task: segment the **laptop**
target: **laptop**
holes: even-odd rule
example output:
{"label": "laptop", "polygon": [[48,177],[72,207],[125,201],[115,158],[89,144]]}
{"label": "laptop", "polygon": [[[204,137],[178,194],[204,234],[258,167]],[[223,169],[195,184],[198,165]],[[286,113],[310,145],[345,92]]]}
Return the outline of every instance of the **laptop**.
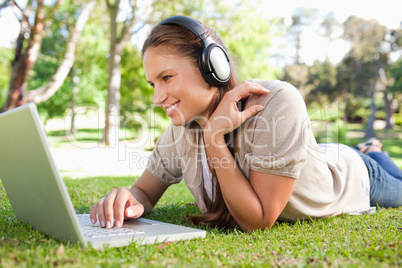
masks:
{"label": "laptop", "polygon": [[128,220],[124,221],[122,228],[114,228],[108,229],[102,228],[98,224],[92,224],[89,218],[89,214],[76,214],[66,187],[52,158],[51,152],[35,104],[30,103],[0,114],[0,178],[3,184],[17,219],[50,236],[62,241],[81,244],[85,246],[89,245],[95,248],[127,246],[132,243],[148,244],[196,238],[203,238],[207,235],[204,230],[186,227],[143,218]]}

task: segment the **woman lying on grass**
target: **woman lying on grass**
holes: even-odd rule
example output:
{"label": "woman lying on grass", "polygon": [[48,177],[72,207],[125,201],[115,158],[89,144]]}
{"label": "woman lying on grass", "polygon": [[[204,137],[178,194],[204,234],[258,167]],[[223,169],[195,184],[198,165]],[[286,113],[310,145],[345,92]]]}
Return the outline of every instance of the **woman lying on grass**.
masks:
{"label": "woman lying on grass", "polygon": [[402,175],[398,178],[389,174],[370,157],[344,145],[336,144],[317,144],[312,132],[304,101],[296,88],[285,82],[252,80],[238,83],[234,68],[221,41],[213,30],[189,18],[178,16],[164,21],[155,27],[145,42],[142,51],[143,63],[147,81],[154,89],[154,104],[161,106],[170,118],[172,123],[159,139],[150,157],[146,170],[129,190],[125,188],[114,189],[91,208],[90,218],[94,224],[98,219],[102,228],[121,227],[125,218],[136,218],[149,213],[169,186],[184,179],[202,213],[188,218],[190,222],[228,228],[239,226],[245,231],[271,228],[277,220],[293,221],[298,219],[327,217],[345,213],[352,213],[369,210],[370,205],[393,207],[402,205]]}

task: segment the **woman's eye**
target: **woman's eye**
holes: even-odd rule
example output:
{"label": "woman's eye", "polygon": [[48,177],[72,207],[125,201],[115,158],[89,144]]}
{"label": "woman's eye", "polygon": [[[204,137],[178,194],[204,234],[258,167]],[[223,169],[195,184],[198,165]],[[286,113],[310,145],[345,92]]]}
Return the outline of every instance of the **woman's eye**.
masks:
{"label": "woman's eye", "polygon": [[165,81],[166,81],[170,78],[172,77],[170,76],[163,76],[162,80],[163,79]]}

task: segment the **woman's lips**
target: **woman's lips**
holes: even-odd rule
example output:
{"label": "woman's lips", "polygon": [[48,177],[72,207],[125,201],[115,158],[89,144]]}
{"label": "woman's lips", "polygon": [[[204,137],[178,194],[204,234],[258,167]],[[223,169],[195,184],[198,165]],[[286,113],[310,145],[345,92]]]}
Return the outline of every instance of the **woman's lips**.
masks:
{"label": "woman's lips", "polygon": [[178,102],[174,103],[175,104],[169,106],[169,107],[165,109],[167,114],[167,116],[171,117],[170,116],[175,112],[175,110],[177,107],[179,103],[180,102]]}

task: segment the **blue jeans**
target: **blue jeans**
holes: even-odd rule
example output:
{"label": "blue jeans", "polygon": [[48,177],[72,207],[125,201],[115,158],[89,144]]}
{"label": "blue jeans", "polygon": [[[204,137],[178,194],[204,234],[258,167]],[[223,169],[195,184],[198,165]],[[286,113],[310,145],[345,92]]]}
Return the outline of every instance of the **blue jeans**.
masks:
{"label": "blue jeans", "polygon": [[390,207],[397,207],[402,206],[402,171],[395,164],[389,156],[389,155],[383,152],[371,152],[366,155],[354,148],[353,148],[360,156],[366,165],[368,171],[370,182],[370,202],[371,206],[377,206],[389,208]]}

